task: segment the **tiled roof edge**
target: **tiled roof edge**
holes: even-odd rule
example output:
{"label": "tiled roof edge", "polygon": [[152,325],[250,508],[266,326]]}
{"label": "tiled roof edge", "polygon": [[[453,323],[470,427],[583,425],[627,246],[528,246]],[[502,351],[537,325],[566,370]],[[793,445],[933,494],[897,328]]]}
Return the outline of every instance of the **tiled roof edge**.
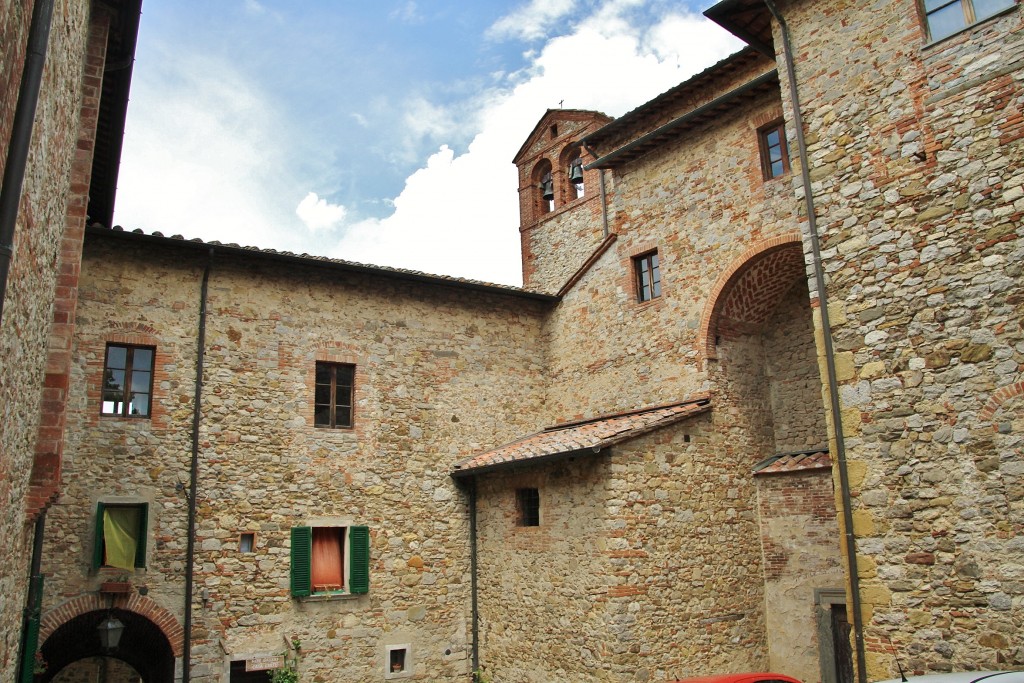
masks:
{"label": "tiled roof edge", "polygon": [[225,244],[218,241],[204,241],[198,238],[187,239],[180,235],[166,236],[160,232],[146,233],[139,229],[129,231],[117,226],[110,228],[97,224],[86,227],[86,234],[91,236],[120,239],[163,245],[168,245],[200,251],[213,250],[243,257],[259,258],[323,268],[334,269],[426,283],[435,285],[448,286],[526,298],[553,303],[560,299],[556,296],[517,287],[449,276],[431,274],[421,271],[374,265],[319,256],[245,246],[234,243]]}

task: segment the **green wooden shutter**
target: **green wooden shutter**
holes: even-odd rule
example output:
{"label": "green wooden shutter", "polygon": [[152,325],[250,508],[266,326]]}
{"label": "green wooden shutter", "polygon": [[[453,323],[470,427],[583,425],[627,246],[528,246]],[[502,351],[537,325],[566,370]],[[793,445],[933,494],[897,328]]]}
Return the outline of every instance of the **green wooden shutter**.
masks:
{"label": "green wooden shutter", "polygon": [[148,531],[148,504],[140,504],[139,525],[137,537],[135,565],[136,568],[145,568],[146,564],[146,555]]}
{"label": "green wooden shutter", "polygon": [[43,575],[33,576],[31,590],[35,597],[35,602],[26,622],[21,667],[21,675],[18,683],[30,683],[34,680],[35,656],[37,651],[41,617],[42,594],[44,579]]}
{"label": "green wooden shutter", "polygon": [[103,547],[104,549],[103,536],[104,504],[101,502],[97,504],[96,521],[96,529],[94,542],[93,565],[93,570],[96,571],[102,566],[103,558]]}
{"label": "green wooden shutter", "polygon": [[303,597],[311,595],[311,561],[312,527],[292,527],[291,532],[291,592],[293,596]]}
{"label": "green wooden shutter", "polygon": [[353,526],[348,528],[350,557],[349,561],[350,570],[349,581],[349,592],[355,594],[367,593],[369,588],[369,565],[370,555],[369,530],[367,526]]}

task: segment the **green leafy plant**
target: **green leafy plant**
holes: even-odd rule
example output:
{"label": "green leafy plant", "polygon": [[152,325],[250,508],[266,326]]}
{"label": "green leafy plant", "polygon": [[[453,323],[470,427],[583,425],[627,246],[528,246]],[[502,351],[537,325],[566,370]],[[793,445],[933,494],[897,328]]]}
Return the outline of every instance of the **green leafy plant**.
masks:
{"label": "green leafy plant", "polygon": [[297,671],[290,662],[283,667],[271,671],[270,679],[272,683],[297,683],[299,679]]}

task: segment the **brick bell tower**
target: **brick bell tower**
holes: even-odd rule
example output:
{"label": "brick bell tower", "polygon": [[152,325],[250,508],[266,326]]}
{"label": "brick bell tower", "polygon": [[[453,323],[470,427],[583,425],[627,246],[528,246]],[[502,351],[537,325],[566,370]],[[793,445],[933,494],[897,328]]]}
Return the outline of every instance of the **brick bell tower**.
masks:
{"label": "brick bell tower", "polygon": [[[518,169],[523,280],[525,288],[552,293],[557,291],[601,242],[603,234],[601,171],[583,168],[594,159],[583,144],[584,137],[614,120],[601,112],[567,109],[549,109],[541,118],[513,160]],[[605,195],[610,188],[606,177]]]}

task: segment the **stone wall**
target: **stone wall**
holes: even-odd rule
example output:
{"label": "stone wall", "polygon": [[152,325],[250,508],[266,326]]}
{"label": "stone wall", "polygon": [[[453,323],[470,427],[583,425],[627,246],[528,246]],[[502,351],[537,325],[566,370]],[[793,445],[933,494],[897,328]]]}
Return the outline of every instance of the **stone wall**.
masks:
{"label": "stone wall", "polygon": [[801,106],[804,110],[813,192],[822,240],[852,487],[854,528],[868,653],[868,679],[896,676],[890,637],[906,670],[921,672],[1024,667],[1024,652],[1018,637],[1024,608],[1019,445],[997,445],[994,438],[1013,443],[1013,418],[993,425],[984,408],[1020,381],[1024,336],[1021,329],[1022,175],[1021,61],[1024,45],[1019,6],[938,43],[928,44],[916,4],[908,0],[879,3],[868,13],[860,4],[837,0],[828,3],[788,2],[783,9],[792,31]]}
{"label": "stone wall", "polygon": [[[413,673],[433,680],[464,680],[468,672],[468,532],[464,498],[448,475],[455,460],[537,428],[537,396],[543,395],[540,319],[546,305],[513,295],[476,293],[459,287],[405,282],[390,278],[215,257],[210,278],[201,427],[192,677],[196,681],[221,681],[233,659],[282,654],[288,642],[300,641],[302,678],[369,680],[383,677],[387,644],[409,644]],[[67,484],[47,543],[48,609],[75,595],[92,592],[109,570],[90,572],[96,500],[149,501],[151,542],[147,567],[131,575],[136,586],[146,585],[149,598],[182,620],[187,501],[176,485],[188,482],[200,285],[205,253],[162,246],[147,249],[100,237],[87,238],[80,291],[65,467]],[[294,526],[367,524],[372,539],[369,594],[298,600],[289,593],[290,528]],[[111,341],[156,345],[156,376],[151,420],[100,417],[99,394],[105,344]],[[356,364],[355,428],[313,428],[313,370],[317,359]],[[255,553],[239,552],[239,535],[255,533]]]}
{"label": "stone wall", "polygon": [[[0,403],[3,413],[0,419],[0,538],[5,539],[7,558],[0,568],[0,681],[12,681],[15,675],[30,561],[31,527],[25,511],[37,431],[57,271],[56,265],[67,213],[70,176],[79,130],[79,115],[89,7],[86,1],[66,2],[55,12],[16,228],[14,248],[0,328]],[[0,139],[4,166],[21,77],[33,2],[4,2],[0,6],[2,64],[0,82]]]}
{"label": "stone wall", "polygon": [[[567,294],[547,325],[551,340],[551,396],[560,417],[588,416],[682,399],[689,394],[710,388],[699,338],[705,309],[714,302],[716,279],[744,254],[752,244],[796,228],[795,209],[788,176],[767,183],[761,178],[756,129],[782,112],[775,98],[766,98],[732,112],[713,126],[694,130],[685,139],[668,145],[614,172],[613,231],[619,238]],[[648,302],[638,303],[632,258],[657,248],[660,264],[662,295]]]}
{"label": "stone wall", "polygon": [[[746,461],[721,455],[721,427],[705,415],[612,448],[612,453],[586,454],[569,461],[483,477],[479,489],[480,592],[482,627],[481,661],[495,680],[540,681],[632,681],[665,680],[724,670],[759,670],[767,665],[759,546],[753,485]],[[517,527],[515,490],[520,487],[537,487],[541,496],[541,526]]]}

